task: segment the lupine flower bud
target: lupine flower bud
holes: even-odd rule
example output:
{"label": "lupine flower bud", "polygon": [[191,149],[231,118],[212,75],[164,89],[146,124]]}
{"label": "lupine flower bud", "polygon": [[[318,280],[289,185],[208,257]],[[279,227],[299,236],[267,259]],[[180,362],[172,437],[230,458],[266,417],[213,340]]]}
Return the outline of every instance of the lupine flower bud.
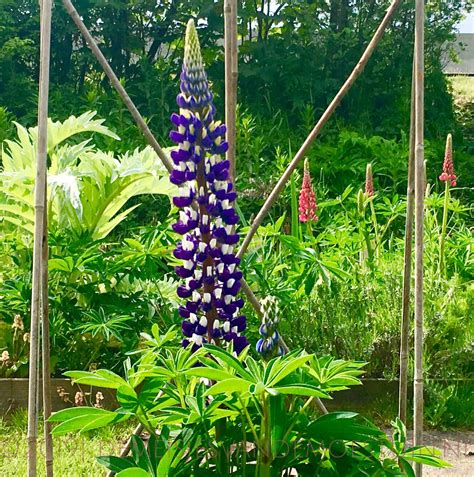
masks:
{"label": "lupine flower bud", "polygon": [[78,406],[83,406],[85,402],[85,397],[83,392],[81,391],[77,391],[74,398],[74,402],[75,406],[80,407]]}
{"label": "lupine flower bud", "polygon": [[261,337],[257,343],[256,348],[259,353],[266,357],[271,357],[275,355],[281,356],[285,353],[277,328],[280,320],[278,303],[275,297],[270,296],[265,298],[261,301],[262,321],[259,331]]}
{"label": "lupine flower bud", "polygon": [[21,331],[24,330],[24,324],[22,319],[20,315],[18,315],[18,314],[14,316],[14,320],[12,325],[12,329]]}
{"label": "lupine flower bud", "polygon": [[302,186],[299,198],[299,218],[300,222],[317,221],[318,217],[316,214],[317,208],[316,199],[312,184],[309,169],[308,162],[309,161],[305,160],[304,165],[304,174],[303,179]]}
{"label": "lupine flower bud", "polygon": [[176,128],[169,136],[178,146],[171,154],[174,165],[170,180],[179,187],[179,193],[173,200],[175,206],[181,209],[178,222],[173,225],[173,230],[184,236],[174,251],[174,256],[182,261],[182,265],[176,267],[176,272],[183,280],[177,291],[179,297],[187,301],[178,309],[182,318],[183,346],[191,345],[194,350],[206,343],[232,343],[234,352],[240,353],[249,343],[242,333],[246,327],[246,318],[239,313],[244,300],[236,298],[241,286],[242,273],[237,269],[240,261],[235,255],[234,246],[240,238],[233,230],[239,219],[233,206],[236,196],[229,174],[229,162],[222,157],[228,147],[225,137],[226,127],[214,119],[215,109],[212,95],[203,65],[199,42],[194,23],[191,19],[187,25],[183,66],[181,76],[181,91],[177,98],[180,113],[171,115],[171,120]]}
{"label": "lupine flower bud", "polygon": [[1,356],[0,358],[0,362],[4,363],[5,365],[10,360],[10,356],[8,351],[6,350],[4,351],[3,351]]}
{"label": "lupine flower bud", "polygon": [[100,392],[100,391],[96,393],[95,405],[93,405],[97,408],[102,408],[103,406],[102,401],[105,399],[102,392]]}
{"label": "lupine flower bud", "polygon": [[365,193],[367,197],[372,197],[374,194],[374,189],[373,178],[372,167],[370,163],[368,163],[366,169],[366,174],[365,189]]}
{"label": "lupine flower bud", "polygon": [[452,135],[448,134],[446,143],[445,156],[443,164],[443,171],[439,178],[440,181],[449,181],[451,186],[454,187],[457,185],[457,177],[454,173],[454,168],[452,146]]}
{"label": "lupine flower bud", "polygon": [[361,189],[359,189],[357,196],[357,208],[359,213],[362,214],[364,213],[365,207],[365,194],[363,190]]}

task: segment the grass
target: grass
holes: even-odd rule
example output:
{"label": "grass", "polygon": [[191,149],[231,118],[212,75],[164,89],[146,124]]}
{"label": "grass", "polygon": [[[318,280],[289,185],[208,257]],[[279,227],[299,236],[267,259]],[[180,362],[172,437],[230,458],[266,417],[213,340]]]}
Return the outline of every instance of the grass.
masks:
{"label": "grass", "polygon": [[451,83],[455,97],[459,100],[465,102],[474,102],[474,77],[466,76],[453,76],[449,78]]}
{"label": "grass", "polygon": [[[95,457],[101,455],[118,455],[123,444],[132,432],[131,424],[103,429],[83,435],[73,434],[54,438],[54,475],[60,477],[92,477],[104,475],[104,468],[97,463]],[[0,417],[0,477],[17,477],[27,475],[27,443],[26,439],[27,415],[25,411],[20,411],[11,415],[7,420]],[[45,474],[43,457],[44,453],[44,442],[41,429],[38,443],[38,477],[43,477]]]}

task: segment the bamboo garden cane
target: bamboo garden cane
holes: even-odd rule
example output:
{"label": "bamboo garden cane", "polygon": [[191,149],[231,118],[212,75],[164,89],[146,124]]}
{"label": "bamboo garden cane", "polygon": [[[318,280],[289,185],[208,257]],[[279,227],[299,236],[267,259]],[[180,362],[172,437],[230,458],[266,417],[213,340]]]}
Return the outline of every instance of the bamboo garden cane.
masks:
{"label": "bamboo garden cane", "polygon": [[46,477],[53,477],[53,452],[52,425],[48,420],[52,413],[51,392],[50,348],[49,300],[48,299],[48,259],[49,255],[48,244],[48,230],[47,226],[48,222],[47,211],[47,190],[44,199],[45,212],[43,218],[43,234],[42,273],[42,318],[41,322],[42,364],[42,385],[44,434],[45,444],[45,455]]}
{"label": "bamboo garden cane", "polygon": [[27,435],[28,447],[28,477],[35,477],[37,473],[38,402],[37,397],[39,388],[38,383],[39,361],[38,357],[39,347],[39,332],[42,310],[41,306],[43,289],[42,282],[43,275],[42,266],[45,236],[46,212],[45,208],[47,183],[47,135],[50,55],[52,4],[51,0],[42,0],[40,4],[40,64],[38,114],[38,142],[35,187],[35,214],[31,310],[30,340],[29,381],[28,410],[28,431]]}
{"label": "bamboo garden cane", "polygon": [[[414,371],[414,446],[422,445],[423,439],[423,315],[423,264],[424,214],[425,183],[424,176],[424,44],[425,0],[416,0],[415,19],[415,134],[416,141],[415,154],[415,299],[415,339],[414,352],[415,356]],[[422,464],[415,464],[415,472],[417,477],[422,477]]]}
{"label": "bamboo garden cane", "polygon": [[114,72],[109,64],[82,20],[74,6],[70,0],[63,0],[63,4],[66,10],[86,40],[89,47],[99,62],[110,81],[112,85],[119,95],[147,140],[163,163],[168,171],[172,171],[173,167],[171,160],[166,154],[150,130],[148,126]]}
{"label": "bamboo garden cane", "polygon": [[295,169],[305,156],[310,147],[332,115],[337,107],[359,76],[360,76],[378,44],[402,0],[393,0],[377,30],[348,78],[325,111],[296,154],[266,200],[253,222],[237,254],[240,259],[249,246],[253,237],[274,203],[280,195]]}
{"label": "bamboo garden cane", "polygon": [[407,199],[405,232],[404,251],[404,261],[403,284],[402,307],[401,327],[400,350],[399,395],[399,417],[406,426],[407,415],[408,373],[409,345],[410,319],[410,303],[412,260],[414,209],[415,155],[415,56],[413,62],[411,97],[411,103],[409,147],[408,172]]}
{"label": "bamboo garden cane", "polygon": [[237,42],[238,38],[237,31],[237,0],[224,0],[224,27],[225,63],[225,123],[227,128],[227,132],[226,136],[229,147],[225,157],[230,163],[230,172],[231,178],[235,185],[236,163],[236,117],[237,95],[238,65],[238,47]]}

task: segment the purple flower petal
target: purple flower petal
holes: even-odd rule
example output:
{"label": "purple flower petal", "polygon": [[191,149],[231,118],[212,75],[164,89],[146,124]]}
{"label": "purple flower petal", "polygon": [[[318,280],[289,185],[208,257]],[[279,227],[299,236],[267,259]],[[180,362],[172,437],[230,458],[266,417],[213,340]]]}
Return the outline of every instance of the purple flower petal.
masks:
{"label": "purple flower petal", "polygon": [[180,133],[177,131],[171,131],[169,135],[170,139],[174,142],[178,144],[184,141],[185,139],[184,135]]}
{"label": "purple flower petal", "polygon": [[191,197],[185,197],[179,196],[181,197],[173,197],[173,204],[177,207],[181,208],[185,207],[190,206],[193,200],[193,198]]}
{"label": "purple flower petal", "polygon": [[194,254],[194,252],[192,251],[188,251],[184,250],[179,246],[174,250],[173,251],[173,255],[178,259],[184,260],[188,260],[192,258]]}
{"label": "purple flower petal", "polygon": [[240,354],[249,344],[249,343],[246,337],[242,336],[239,336],[233,339],[233,350],[238,354]]}
{"label": "purple flower petal", "polygon": [[182,331],[185,337],[191,337],[195,331],[197,325],[190,322],[185,320],[185,321],[182,322]]}
{"label": "purple flower petal", "polygon": [[192,294],[192,290],[187,288],[185,285],[179,285],[177,289],[177,295],[181,298],[189,298]]}
{"label": "purple flower petal", "polygon": [[173,113],[170,118],[172,123],[176,126],[179,126],[181,124],[180,120],[180,116],[178,114],[174,113]]}
{"label": "purple flower petal", "polygon": [[190,311],[184,307],[182,306],[180,306],[178,310],[179,314],[182,318],[189,318],[190,314]]}
{"label": "purple flower petal", "polygon": [[175,269],[176,274],[182,278],[188,278],[192,276],[194,272],[194,268],[190,270],[182,266],[176,266]]}
{"label": "purple flower petal", "polygon": [[231,326],[234,327],[236,326],[237,327],[239,332],[241,332],[245,330],[246,326],[246,317],[243,315],[236,317],[231,320]]}
{"label": "purple flower petal", "polygon": [[187,309],[192,313],[197,313],[199,309],[200,304],[193,301],[187,301],[186,306]]}
{"label": "purple flower petal", "polygon": [[178,185],[179,185],[183,184],[186,180],[186,172],[184,171],[173,170],[170,176],[170,180],[173,184]]}

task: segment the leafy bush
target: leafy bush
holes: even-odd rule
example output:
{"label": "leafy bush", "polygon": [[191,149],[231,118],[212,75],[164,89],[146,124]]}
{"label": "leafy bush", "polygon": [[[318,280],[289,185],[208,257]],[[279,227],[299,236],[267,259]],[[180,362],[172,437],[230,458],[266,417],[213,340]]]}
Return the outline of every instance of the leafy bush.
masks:
{"label": "leafy bush", "polygon": [[[79,384],[99,386],[115,389],[120,408],[114,412],[96,408],[78,407],[56,412],[50,420],[58,423],[53,432],[56,436],[75,431],[83,432],[136,418],[151,435],[147,450],[139,437],[132,437],[132,456],[124,458],[110,456],[100,457],[99,461],[110,470],[124,476],[191,475],[231,475],[236,468],[245,473],[258,476],[281,475],[295,468],[301,476],[326,475],[346,475],[362,471],[370,475],[382,474],[413,475],[409,462],[418,462],[441,467],[446,466],[437,450],[423,447],[406,448],[405,428],[399,420],[395,421],[393,441],[371,423],[355,413],[342,412],[319,415],[314,403],[317,398],[328,399],[332,393],[360,383],[361,363],[324,358],[298,351],[265,362],[255,360],[244,352],[238,357],[216,346],[208,345],[193,353],[176,343],[177,333],[172,330],[161,336],[156,325],[150,335],[144,335],[146,346],[135,364],[126,363],[125,379],[106,370],[65,373]],[[382,454],[388,450],[391,457]]]}
{"label": "leafy bush", "polygon": [[[130,198],[160,194],[167,198],[175,188],[168,182],[167,173],[150,147],[115,158],[113,154],[100,151],[90,142],[94,133],[119,139],[89,112],[77,117],[71,117],[62,123],[50,121],[48,150],[50,159],[48,175],[49,186],[48,207],[50,257],[48,262],[53,363],[56,372],[77,367],[86,369],[97,364],[117,367],[128,351],[136,347],[140,330],[147,329],[157,312],[160,320],[172,319],[165,305],[171,296],[170,283],[165,277],[168,267],[165,259],[170,250],[167,216],[163,217],[164,223],[151,229],[143,228],[112,238],[117,227],[140,203],[128,207]],[[27,330],[29,326],[31,288],[32,236],[34,215],[33,198],[37,128],[26,129],[17,124],[18,140],[6,140],[3,152],[3,167],[0,173],[0,222],[4,235],[0,250],[0,316],[8,330],[16,313],[23,317]],[[10,373],[20,374],[20,370],[10,366]],[[8,345],[0,345],[0,351]]]}

